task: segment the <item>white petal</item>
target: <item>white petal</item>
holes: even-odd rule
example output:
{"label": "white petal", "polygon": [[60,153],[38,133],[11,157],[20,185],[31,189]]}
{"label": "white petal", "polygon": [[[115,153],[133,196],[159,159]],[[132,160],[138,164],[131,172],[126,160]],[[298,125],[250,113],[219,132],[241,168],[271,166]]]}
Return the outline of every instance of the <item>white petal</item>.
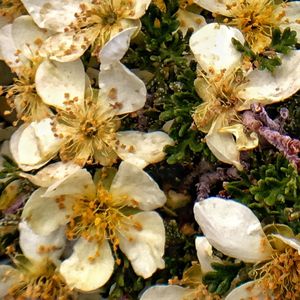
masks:
{"label": "white petal", "polygon": [[63,226],[68,222],[67,215],[71,209],[73,203],[72,199],[65,198],[64,203],[65,207],[60,207],[54,198],[47,198],[43,197],[45,190],[44,188],[40,188],[33,193],[28,200],[23,210],[22,215],[22,219],[25,220],[36,234],[42,235],[46,236],[57,230],[62,226]]}
{"label": "white petal", "polygon": [[234,165],[238,170],[242,170],[243,168],[240,162],[240,152],[238,151],[236,143],[231,133],[223,132],[218,131],[222,128],[221,118],[219,118],[215,121],[214,121],[208,133],[205,138],[205,140],[209,148],[216,157],[222,162]]}
{"label": "white petal", "polygon": [[273,299],[273,297],[266,297],[266,295],[263,290],[259,287],[258,281],[251,281],[244,284],[243,284],[236,288],[232,291],[226,296],[225,300],[240,300],[253,299],[258,300]]}
{"label": "white petal", "polygon": [[150,4],[151,2],[151,0],[135,0],[134,3],[134,9],[133,7],[134,14],[131,16],[128,17],[131,18],[135,19],[139,18],[145,14],[145,12]]}
{"label": "white petal", "polygon": [[139,168],[131,164],[126,162],[122,162],[119,167],[119,169],[114,178],[111,185],[110,190],[113,196],[117,198],[123,195],[129,196],[129,199],[133,199],[140,209],[145,210],[153,210],[164,205],[166,201],[166,197],[164,193],[160,189],[157,183],[145,172]]}
{"label": "white petal", "polygon": [[131,216],[133,221],[137,226],[128,226],[119,234],[120,246],[121,251],[125,254],[130,261],[133,268],[136,274],[145,278],[149,278],[158,268],[161,269],[165,267],[164,261],[162,258],[164,254],[165,240],[165,231],[162,219],[157,212],[142,212]]}
{"label": "white petal", "polygon": [[238,40],[242,43],[244,43],[244,39],[242,33],[238,29],[215,23],[210,23],[212,24],[205,25],[192,35],[190,39],[190,47],[198,63],[208,74],[212,74],[224,72],[224,70],[231,70],[238,65],[241,64],[241,58],[242,56],[240,52],[236,50],[232,43],[232,37]]}
{"label": "white petal", "polygon": [[226,16],[230,16],[231,15],[229,10],[226,7],[231,4],[235,2],[231,0],[193,0],[194,3],[200,6],[205,9],[214,13]]}
{"label": "white petal", "polygon": [[300,4],[299,0],[294,2],[290,2],[286,3],[286,2],[283,3],[279,6],[278,13],[284,12],[285,14],[282,20],[282,22],[280,26],[279,26],[281,30],[283,30],[288,27],[289,27],[297,32],[297,36],[298,44],[300,41]]}
{"label": "white petal", "polygon": [[111,64],[117,61],[120,61],[128,50],[130,44],[130,40],[132,36],[136,31],[138,27],[134,27],[132,28],[128,28],[124,30],[116,35],[104,45],[99,54],[99,61],[101,62],[101,66],[99,67],[103,68],[103,65]]}
{"label": "white petal", "polygon": [[204,17],[198,14],[187,11],[188,10],[179,9],[176,14],[178,22],[179,21],[180,22],[179,29],[183,34],[184,37],[189,29],[193,29],[194,33],[196,31],[203,26],[206,25],[206,22]]}
{"label": "white petal", "polygon": [[146,97],[147,91],[144,82],[140,79],[120,62],[115,62],[100,71],[99,76],[99,87],[101,91],[100,97],[102,97],[108,101],[111,106],[115,108],[117,114],[123,114],[132,112],[137,110],[143,107],[146,101]]}
{"label": "white petal", "polygon": [[272,73],[266,70],[260,70],[256,69],[247,76],[248,82],[244,84],[243,89],[239,92],[238,96],[245,100],[245,103],[239,108],[240,110],[249,109],[251,104],[259,102],[265,105],[281,101],[291,96],[299,90],[300,86],[300,68],[295,66],[300,66],[300,50],[296,50],[287,55],[282,56],[282,65],[276,68],[274,72]]}
{"label": "white petal", "polygon": [[194,209],[195,218],[204,234],[212,246],[223,253],[229,256],[234,257],[246,262],[257,262],[268,259],[272,256],[272,249],[262,229],[260,222],[250,209],[240,203],[230,200],[225,200],[217,197],[213,197],[195,204]]}
{"label": "white petal", "polygon": [[[65,245],[65,241],[64,226],[45,236],[35,234],[25,221],[19,222],[20,240],[20,245],[22,252],[30,261],[40,263],[48,259],[54,262],[56,262],[62,254],[64,250]],[[45,249],[50,249],[48,251]]]}
{"label": "white petal", "polygon": [[196,237],[195,242],[195,244],[197,252],[197,256],[201,266],[202,273],[204,274],[208,272],[215,270],[211,267],[211,263],[217,262],[221,262],[221,260],[216,257],[213,256],[212,247],[207,238],[203,236],[200,237]]}
{"label": "white petal", "polygon": [[30,16],[21,16],[16,18],[12,24],[12,36],[17,49],[22,51],[26,57],[30,59],[31,57],[35,56],[37,51],[40,46],[42,41],[43,41],[48,37],[50,33],[37,27],[33,20]]}
{"label": "white petal", "polygon": [[[142,132],[132,131],[117,132],[117,138],[120,142],[120,146],[115,150],[120,158],[141,168],[143,168],[149,164],[158,162],[164,159],[165,153],[163,150],[165,146],[174,144],[174,142],[166,133],[157,131],[157,132],[146,133]],[[127,147],[120,147],[124,145]]]}
{"label": "white petal", "polygon": [[[110,247],[107,241],[104,241],[100,246],[96,243],[85,241],[87,240],[81,238],[75,243],[73,254],[60,265],[60,272],[65,279],[70,288],[75,288],[84,291],[92,291],[104,285],[109,279],[113,271],[114,265],[114,261]],[[93,261],[92,258],[96,258]]]}
{"label": "white petal", "polygon": [[37,69],[35,80],[37,92],[42,99],[44,103],[48,104],[58,108],[65,108],[66,94],[68,97],[68,99],[72,99],[76,98],[80,100],[84,99],[85,83],[85,74],[84,67],[80,59],[73,62],[67,62],[63,63],[45,60]]}
{"label": "white petal", "polygon": [[82,0],[22,0],[22,2],[29,13],[40,28],[45,28],[50,29],[57,32],[63,32],[65,27],[71,23],[75,18],[74,14],[79,11],[79,6]]}
{"label": "white petal", "polygon": [[148,288],[144,293],[143,293],[140,299],[141,300],[182,300],[190,293],[190,289],[189,289],[174,285],[168,285],[170,286],[164,285],[159,285]]}
{"label": "white petal", "polygon": [[24,178],[26,178],[31,181],[34,185],[42,187],[48,187],[53,184],[57,181],[66,177],[72,174],[81,168],[80,167],[80,166],[71,162],[63,163],[65,162],[56,162],[45,167],[34,175],[32,175],[28,173],[20,173],[19,175]]}
{"label": "white petal", "polygon": [[37,122],[33,122],[29,124],[30,125],[25,124],[19,127],[17,131],[12,135],[10,142],[10,149],[14,159],[22,170],[27,171],[33,170],[38,168],[47,163],[51,158],[55,156],[61,145],[61,140],[55,137],[51,129],[51,119],[47,118]]}
{"label": "white petal", "polygon": [[271,234],[271,236],[277,238],[287,245],[293,248],[298,251],[298,252],[300,256],[300,243],[299,239],[286,237],[280,234]]}
{"label": "white petal", "polygon": [[52,185],[48,188],[44,196],[47,197],[55,197],[63,195],[82,195],[86,196],[90,198],[95,196],[95,186],[90,173],[85,169],[80,169],[76,171],[69,174],[65,177],[57,181]]}
{"label": "white petal", "polygon": [[7,294],[11,286],[12,286],[20,281],[20,274],[17,270],[12,267],[8,265],[0,265],[0,279],[1,277],[0,284],[0,298],[3,299]]}
{"label": "white petal", "polygon": [[15,45],[14,40],[12,36],[12,24],[8,24],[0,28],[0,59],[5,61],[11,68],[15,68],[21,66],[23,62],[19,61],[15,61],[19,58],[15,55],[17,49]]}

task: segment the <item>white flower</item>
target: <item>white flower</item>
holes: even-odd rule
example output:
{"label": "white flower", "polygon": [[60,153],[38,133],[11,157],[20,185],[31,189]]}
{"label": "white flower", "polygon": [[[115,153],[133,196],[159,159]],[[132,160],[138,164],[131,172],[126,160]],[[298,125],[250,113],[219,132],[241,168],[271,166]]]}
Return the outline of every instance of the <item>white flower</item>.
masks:
{"label": "white flower", "polygon": [[22,0],[24,5],[39,27],[49,29],[58,32],[47,40],[43,47],[45,54],[51,59],[62,61],[70,61],[78,58],[92,45],[92,55],[97,56],[104,44],[109,41],[112,37],[126,28],[135,27],[141,27],[139,19],[145,12],[151,1],[152,0],[133,0],[129,1],[117,0],[66,0],[62,1],[58,0],[43,0],[39,1],[27,0]]}
{"label": "white flower", "polygon": [[200,6],[218,15],[224,15],[223,23],[236,27],[243,32],[243,35],[254,51],[259,52],[261,51],[270,44],[272,36],[272,29],[279,27],[282,29],[289,27],[297,32],[298,43],[300,39],[300,21],[299,23],[300,8],[299,1],[289,2],[289,3],[271,0],[245,0],[241,1],[229,0],[225,0],[221,1],[217,0],[196,0],[195,2]]}
{"label": "white flower", "polygon": [[[195,218],[205,236],[213,247],[225,254],[231,257],[237,258],[248,263],[260,263],[264,266],[257,269],[258,279],[241,286],[233,290],[226,298],[226,300],[240,300],[258,296],[260,300],[270,295],[274,295],[275,299],[285,299],[285,287],[289,285],[289,292],[296,296],[299,291],[299,282],[293,280],[297,275],[297,262],[300,258],[300,244],[299,240],[293,237],[292,232],[285,236],[281,234],[271,232],[268,236],[265,234],[258,219],[249,208],[235,201],[212,197],[195,204],[194,209]],[[268,239],[269,236],[271,244]]]}
{"label": "white flower", "polygon": [[1,279],[0,286],[0,299],[18,299],[22,298],[39,299],[49,299],[49,297],[58,297],[62,295],[72,295],[73,293],[64,280],[58,271],[59,265],[59,258],[64,250],[65,244],[64,229],[62,228],[42,237],[35,234],[28,226],[26,222],[19,223],[20,237],[19,244],[24,255],[18,255],[13,252],[10,254],[16,267],[16,269],[8,265],[0,265],[0,275]]}
{"label": "white flower", "polygon": [[105,284],[112,274],[114,266],[114,260],[109,243],[111,243],[114,253],[119,248],[129,259],[135,272],[139,275],[148,278],[159,268],[165,268],[163,259],[165,240],[165,232],[162,220],[158,213],[150,211],[164,205],[166,198],[164,194],[150,176],[140,169],[126,162],[122,162],[114,177],[112,173],[104,169],[99,174],[96,185],[89,174],[85,169],[74,170],[48,188],[40,188],[33,193],[24,208],[22,218],[27,221],[32,230],[40,235],[45,235],[66,226],[66,234],[69,239],[77,239],[73,252],[60,266],[60,272],[64,277],[69,286],[84,291],[90,291],[96,289]]}
{"label": "white flower", "polygon": [[[79,61],[64,63],[45,61],[41,64],[35,78],[37,92],[46,104],[56,107],[59,111],[53,120],[46,118],[38,122],[22,125],[13,135],[10,144],[11,150],[15,160],[22,169],[26,171],[38,168],[55,156],[59,152],[64,161],[73,161],[81,165],[95,160],[103,165],[111,165],[118,157],[131,162],[143,168],[150,163],[154,163],[163,159],[165,155],[163,151],[164,146],[172,144],[172,139],[166,134],[162,132],[155,132],[145,133],[134,131],[117,132],[120,126],[119,115],[135,111],[143,107],[146,100],[146,89],[144,83],[118,61],[128,49],[130,37],[134,29],[128,29],[118,35],[107,44],[101,53],[101,70],[99,76],[99,84],[100,90],[91,89],[89,83],[85,86],[86,79],[83,64]],[[25,150],[30,148],[29,153]]]}
{"label": "white flower", "polygon": [[246,134],[238,114],[242,110],[249,109],[251,104],[257,102],[265,105],[284,100],[298,91],[300,86],[299,68],[294,67],[300,63],[300,51],[296,50],[287,55],[282,57],[282,65],[276,68],[273,73],[263,70],[247,70],[243,64],[242,55],[232,45],[232,37],[243,43],[244,39],[242,34],[238,29],[212,23],[203,27],[193,34],[190,40],[190,46],[199,65],[199,77],[194,81],[197,92],[204,102],[195,109],[193,117],[198,129],[207,133],[205,139],[209,148],[217,158],[223,162],[232,164],[242,170],[239,155],[240,151],[255,148],[259,142],[255,133]]}
{"label": "white flower", "polygon": [[18,118],[26,121],[39,120],[50,115],[50,110],[37,93],[35,85],[35,75],[43,59],[39,56],[38,51],[44,39],[46,39],[48,35],[47,31],[39,29],[35,24],[30,16],[23,16],[16,18],[12,24],[8,24],[0,29],[0,59],[4,60],[11,68],[13,72],[17,74],[13,84],[6,87],[2,87],[2,93],[6,92],[6,97],[12,109],[16,109]]}

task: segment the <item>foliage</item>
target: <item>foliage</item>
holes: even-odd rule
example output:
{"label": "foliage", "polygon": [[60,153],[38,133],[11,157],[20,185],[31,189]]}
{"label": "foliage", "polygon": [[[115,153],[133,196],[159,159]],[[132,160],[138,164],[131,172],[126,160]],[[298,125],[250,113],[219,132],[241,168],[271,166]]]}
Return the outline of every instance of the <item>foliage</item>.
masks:
{"label": "foliage", "polygon": [[212,263],[211,266],[213,267],[214,271],[208,272],[203,278],[203,283],[208,286],[208,288],[209,292],[214,293],[220,295],[224,295],[229,289],[231,285],[232,280],[236,277],[238,273],[243,266],[245,264],[241,263],[233,263],[227,262],[222,264],[220,263]]}
{"label": "foliage", "polygon": [[[201,141],[203,134],[197,131],[192,128],[193,120],[191,115],[193,111],[201,102],[194,88],[194,81],[196,77],[196,61],[190,61],[190,51],[188,43],[191,31],[184,38],[180,31],[177,31],[179,24],[174,14],[178,9],[178,1],[170,0],[165,2],[166,8],[166,12],[161,11],[157,6],[151,4],[147,12],[142,19],[142,33],[135,40],[131,48],[123,61],[126,64],[131,68],[137,68],[148,71],[153,76],[147,84],[147,88],[149,95],[146,105],[143,111],[143,120],[147,119],[148,128],[155,130],[159,129],[168,121],[172,122],[168,133],[174,139],[176,143],[174,147],[168,147],[166,151],[168,155],[167,162],[171,164],[180,163],[192,160],[195,153],[211,157],[210,151]],[[138,125],[140,119],[134,119],[134,116],[128,116],[132,119],[123,120],[128,128],[133,128]]]}
{"label": "foliage", "polygon": [[279,223],[284,223],[292,227],[296,232],[300,232],[299,217],[295,219],[291,217],[292,213],[295,217],[300,209],[300,176],[295,168],[284,158],[277,153],[271,162],[264,164],[253,169],[247,174],[245,173],[241,174],[241,180],[229,182],[225,184],[225,189],[234,199],[247,205],[257,213],[261,218],[266,215],[270,217],[275,221]]}
{"label": "foliage", "polygon": [[295,49],[297,43],[297,39],[296,37],[297,33],[289,28],[286,28],[282,33],[279,28],[274,28],[272,31],[272,40],[269,46],[261,53],[256,54],[256,53],[252,51],[247,41],[244,45],[238,40],[233,38],[232,42],[236,49],[242,53],[244,57],[249,58],[252,63],[261,70],[267,69],[268,71],[273,72],[277,66],[279,66],[282,64],[280,56],[277,54],[280,53],[287,55],[291,50]]}

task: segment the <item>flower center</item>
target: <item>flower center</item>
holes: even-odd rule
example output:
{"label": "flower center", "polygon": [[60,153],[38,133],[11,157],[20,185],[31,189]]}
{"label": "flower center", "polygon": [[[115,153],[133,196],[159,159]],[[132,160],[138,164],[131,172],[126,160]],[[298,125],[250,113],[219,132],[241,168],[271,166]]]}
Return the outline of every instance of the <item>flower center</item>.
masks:
{"label": "flower center", "polygon": [[63,161],[71,161],[71,160],[80,165],[84,165],[86,163],[92,163],[94,160],[94,155],[100,156],[107,161],[107,165],[113,163],[115,159],[115,155],[114,151],[116,140],[116,132],[119,126],[119,119],[117,119],[111,109],[106,109],[97,102],[97,100],[94,101],[89,98],[84,100],[84,103],[78,103],[77,99],[66,101],[66,109],[59,112],[54,120],[53,131],[56,136],[65,139],[60,151],[60,155]]}
{"label": "flower center", "polygon": [[300,256],[297,250],[290,247],[283,252],[274,254],[271,260],[262,267],[255,272],[260,281],[261,286],[267,291],[271,291],[273,296],[275,300],[286,299],[290,299],[295,300],[300,298]]}
{"label": "flower center", "polygon": [[17,118],[25,122],[38,121],[48,116],[49,112],[47,105],[43,103],[42,99],[41,99],[37,93],[35,83],[35,75],[38,68],[40,64],[42,59],[39,57],[32,57],[28,64],[19,67],[15,70],[19,76],[16,78],[14,78],[14,82],[12,85],[4,87],[0,87],[0,95],[4,93],[8,103],[12,110],[7,112],[9,115],[13,110],[17,110]]}
{"label": "flower center", "polygon": [[72,215],[70,216],[70,220],[67,227],[67,237],[71,240],[80,236],[90,241],[101,243],[106,239],[110,240],[113,246],[114,251],[117,250],[119,243],[118,232],[125,230],[132,226],[137,229],[141,229],[141,224],[132,221],[132,217],[125,214],[124,209],[129,202],[127,195],[119,199],[116,199],[100,184],[97,189],[97,196],[92,200],[85,198],[76,199],[76,200],[72,208]]}
{"label": "flower center", "polygon": [[270,44],[271,40],[272,32],[272,28],[278,26],[284,14],[279,14],[279,15],[275,13],[278,6],[273,0],[245,0],[241,1],[237,1],[232,4],[227,6],[227,8],[230,12],[232,18],[223,20],[229,25],[237,27],[242,31],[244,35],[246,40],[255,52],[260,52]]}
{"label": "flower center", "polygon": [[[92,44],[92,55],[97,56],[103,46],[110,38],[111,33],[122,29],[122,24],[118,24],[120,19],[125,19],[130,16],[134,15],[133,6],[133,1],[129,0],[125,1],[123,0],[119,1],[109,0],[93,0],[91,4],[83,3],[80,6],[81,12],[75,14],[76,20],[69,25],[64,31],[74,31],[75,33],[80,33],[84,35],[85,46]],[[72,45],[73,48],[77,46],[76,45]]]}
{"label": "flower center", "polygon": [[[62,277],[56,270],[56,266],[50,263],[43,265],[34,265],[30,264],[24,264],[18,269],[19,273],[19,280],[14,284],[10,287],[7,295],[4,298],[4,300],[15,299],[19,300],[24,299],[39,299],[44,300],[55,299],[68,300],[75,299],[75,294],[71,291]],[[9,270],[3,277],[1,280],[4,281],[9,280],[11,276],[14,276],[13,271]]]}
{"label": "flower center", "polygon": [[199,87],[202,91],[199,92],[205,103],[200,104],[196,109],[193,116],[196,125],[200,130],[207,131],[207,126],[210,126],[213,121],[219,114],[232,111],[235,116],[235,108],[241,101],[238,96],[238,91],[240,86],[245,80],[241,71],[238,69],[228,74],[223,72],[221,74],[211,77],[201,73],[199,78],[204,85]]}

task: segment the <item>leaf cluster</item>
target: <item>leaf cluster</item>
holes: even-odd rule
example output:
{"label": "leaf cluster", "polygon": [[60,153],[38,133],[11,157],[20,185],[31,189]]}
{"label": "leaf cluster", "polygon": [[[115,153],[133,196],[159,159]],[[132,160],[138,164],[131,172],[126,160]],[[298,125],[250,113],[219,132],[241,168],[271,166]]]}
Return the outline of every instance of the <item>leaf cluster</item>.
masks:
{"label": "leaf cluster", "polygon": [[279,28],[274,28],[272,31],[272,39],[270,45],[261,53],[255,53],[251,48],[247,42],[243,45],[241,42],[236,39],[232,38],[232,42],[234,46],[237,50],[243,54],[243,56],[249,58],[252,63],[261,70],[267,69],[268,71],[273,72],[276,68],[282,64],[281,58],[278,52],[286,55],[292,50],[296,48],[297,41],[296,37],[297,33],[289,28],[286,28],[282,33]]}
{"label": "leaf cluster", "polygon": [[286,224],[292,227],[296,232],[300,231],[299,221],[300,215],[295,219],[290,216],[292,215],[296,216],[298,211],[300,213],[300,176],[297,171],[284,157],[278,154],[275,157],[273,162],[265,164],[253,169],[248,174],[244,173],[241,174],[241,180],[226,183],[224,187],[227,192],[235,199],[249,206],[262,219],[265,215],[272,221]]}

